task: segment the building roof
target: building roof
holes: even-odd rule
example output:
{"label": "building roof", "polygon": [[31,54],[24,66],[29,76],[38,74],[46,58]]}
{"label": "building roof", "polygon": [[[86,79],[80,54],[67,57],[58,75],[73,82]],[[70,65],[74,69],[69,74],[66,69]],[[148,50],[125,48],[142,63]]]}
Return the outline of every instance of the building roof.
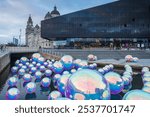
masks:
{"label": "building roof", "polygon": [[60,15],[59,11],[58,11],[56,6],[55,5],[53,12],[52,10],[51,15]]}
{"label": "building roof", "polygon": [[44,20],[45,19],[50,19],[52,17],[49,11],[45,16]]}

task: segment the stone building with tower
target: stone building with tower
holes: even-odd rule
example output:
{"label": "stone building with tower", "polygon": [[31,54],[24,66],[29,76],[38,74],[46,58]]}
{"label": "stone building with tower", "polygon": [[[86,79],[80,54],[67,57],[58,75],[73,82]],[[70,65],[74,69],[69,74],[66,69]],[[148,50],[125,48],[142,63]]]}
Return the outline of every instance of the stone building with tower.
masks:
{"label": "stone building with tower", "polygon": [[[28,19],[26,28],[25,32],[25,36],[26,44],[28,47],[34,47],[41,48],[39,47],[44,48],[53,48],[53,41],[50,41],[45,39],[41,37],[41,28],[37,23],[34,27],[33,21],[31,15],[30,15]],[[60,16],[60,15],[59,11],[58,11],[56,6],[55,6],[53,11],[49,12],[45,15],[44,20],[50,19],[55,17]]]}

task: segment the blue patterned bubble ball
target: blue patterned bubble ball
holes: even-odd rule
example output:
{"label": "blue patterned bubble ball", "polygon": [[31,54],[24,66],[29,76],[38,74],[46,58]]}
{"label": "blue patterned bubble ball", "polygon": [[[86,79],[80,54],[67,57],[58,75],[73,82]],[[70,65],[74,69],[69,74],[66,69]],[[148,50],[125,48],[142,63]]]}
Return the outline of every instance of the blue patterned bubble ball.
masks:
{"label": "blue patterned bubble ball", "polygon": [[13,74],[17,74],[18,70],[18,67],[15,66],[11,68],[12,75]]}
{"label": "blue patterned bubble ball", "polygon": [[37,63],[36,66],[37,69],[39,69],[41,65],[40,63]]}
{"label": "blue patterned bubble ball", "polygon": [[42,65],[41,67],[40,65],[40,70],[41,72],[45,72],[46,69],[44,65]]}
{"label": "blue patterned bubble ball", "polygon": [[26,63],[26,62],[30,61],[25,57],[21,57],[20,62],[25,65]]}
{"label": "blue patterned bubble ball", "polygon": [[13,87],[17,85],[18,79],[15,77],[10,77],[7,82],[7,84],[11,87]]}
{"label": "blue patterned bubble ball", "polygon": [[48,78],[46,77],[41,80],[41,85],[46,88],[50,86],[51,80]]}
{"label": "blue patterned bubble ball", "polygon": [[42,66],[44,64],[45,60],[45,58],[44,57],[40,57],[39,59],[38,57],[38,64],[39,62]]}
{"label": "blue patterned bubble ball", "polygon": [[32,80],[32,76],[29,74],[25,74],[23,77],[24,82],[30,82]]}
{"label": "blue patterned bubble ball", "polygon": [[121,92],[123,90],[124,86],[124,82],[120,75],[121,74],[119,74],[115,72],[109,72],[105,74],[104,77],[109,84],[110,90],[112,95],[113,94],[117,94]]}
{"label": "blue patterned bubble ball", "polygon": [[88,68],[88,62],[84,60],[82,60],[79,64],[79,68],[86,69]]}
{"label": "blue patterned bubble ball", "polygon": [[149,68],[147,67],[143,67],[142,70],[142,74],[145,74],[143,73],[149,72]]}
{"label": "blue patterned bubble ball", "polygon": [[100,68],[99,70],[98,68],[98,72],[103,75],[105,74],[105,73],[104,69]]}
{"label": "blue patterned bubble ball", "polygon": [[52,75],[52,71],[48,69],[45,71],[45,76],[48,77],[50,77]]}
{"label": "blue patterned bubble ball", "polygon": [[72,69],[71,72],[72,74],[76,72],[77,70],[76,69]]}
{"label": "blue patterned bubble ball", "polygon": [[18,66],[20,62],[21,61],[17,60],[16,59],[15,66]]}
{"label": "blue patterned bubble ball", "polygon": [[49,100],[56,100],[57,98],[61,98],[62,96],[60,92],[58,91],[53,91],[49,94],[48,99]]}
{"label": "blue patterned bubble ball", "polygon": [[150,94],[144,91],[140,90],[132,90],[128,92],[124,95],[123,100],[150,100]]}
{"label": "blue patterned bubble ball", "polygon": [[53,84],[56,89],[57,87],[57,83],[58,79],[62,76],[59,74],[55,74],[53,78]]}
{"label": "blue patterned bubble ball", "polygon": [[36,62],[38,62],[38,60],[41,56],[42,55],[38,53],[34,53],[32,56],[32,60]]}
{"label": "blue patterned bubble ball", "polygon": [[36,84],[33,82],[28,83],[25,87],[26,93],[29,94],[35,93],[36,89]]}
{"label": "blue patterned bubble ball", "polygon": [[75,59],[73,62],[75,69],[78,69],[80,67],[79,64],[82,60],[80,59]]}
{"label": "blue patterned bubble ball", "polygon": [[36,79],[41,79],[42,77],[42,73],[39,71],[37,71],[34,76],[35,76]]}
{"label": "blue patterned bubble ball", "polygon": [[98,71],[88,69],[84,69],[76,72],[69,78],[67,83],[65,93],[67,98],[69,98],[75,100],[105,100],[110,99],[110,92],[109,85],[102,75],[97,72]]}
{"label": "blue patterned bubble ball", "polygon": [[25,74],[25,70],[24,69],[20,69],[18,72],[19,77],[20,76],[23,76]]}
{"label": "blue patterned bubble ball", "polygon": [[73,57],[69,55],[65,55],[61,58],[60,62],[61,61],[63,65],[65,70],[71,70],[73,67]]}
{"label": "blue patterned bubble ball", "polygon": [[33,74],[37,71],[36,67],[32,67],[31,70],[32,75]]}
{"label": "blue patterned bubble ball", "polygon": [[63,75],[58,79],[57,84],[58,91],[63,95],[61,96],[65,96],[65,88],[68,80],[71,75],[72,74],[67,74]]}
{"label": "blue patterned bubble ball", "polygon": [[133,62],[137,63],[139,60],[139,58],[135,57],[133,57]]}
{"label": "blue patterned bubble ball", "polygon": [[55,74],[61,74],[63,72],[64,68],[62,63],[58,61],[57,61],[53,64],[52,69]]}
{"label": "blue patterned bubble ball", "polygon": [[15,100],[19,99],[20,93],[19,89],[15,88],[10,88],[6,93],[6,99],[11,100]]}
{"label": "blue patterned bubble ball", "polygon": [[132,62],[133,60],[133,56],[132,55],[129,55],[125,56],[125,61],[128,62]]}
{"label": "blue patterned bubble ball", "polygon": [[68,74],[70,74],[69,71],[65,71],[64,70],[63,75]]}

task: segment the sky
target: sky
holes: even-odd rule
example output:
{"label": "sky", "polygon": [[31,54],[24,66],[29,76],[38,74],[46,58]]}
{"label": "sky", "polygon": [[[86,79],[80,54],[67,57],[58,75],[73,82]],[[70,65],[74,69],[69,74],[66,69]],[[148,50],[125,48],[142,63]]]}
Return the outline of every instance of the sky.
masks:
{"label": "sky", "polygon": [[20,30],[21,28],[22,32],[21,38],[22,40],[22,44],[26,43],[25,42],[25,30],[29,14],[31,14],[34,24],[34,25],[39,24],[40,24],[41,20],[43,20],[46,13],[49,11],[51,12],[54,8],[55,4],[56,5],[61,15],[67,14],[73,12],[84,9],[100,5],[108,3],[115,1],[116,0],[0,0],[0,44],[5,44],[9,42],[12,42],[13,38],[14,37],[19,38]]}

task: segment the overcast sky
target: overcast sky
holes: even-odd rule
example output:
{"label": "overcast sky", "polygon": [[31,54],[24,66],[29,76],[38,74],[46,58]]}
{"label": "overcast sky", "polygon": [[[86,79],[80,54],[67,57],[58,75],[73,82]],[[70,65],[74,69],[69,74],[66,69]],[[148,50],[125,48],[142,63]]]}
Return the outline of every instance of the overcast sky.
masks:
{"label": "overcast sky", "polygon": [[52,11],[54,6],[56,5],[61,15],[76,11],[83,9],[89,8],[95,6],[102,5],[100,4],[105,4],[116,0],[0,0],[0,44],[3,43],[12,42],[13,37],[14,35],[17,39],[18,37],[20,28],[21,30],[22,28],[22,41],[24,44],[25,36],[25,29],[27,20],[30,13],[32,16],[32,17],[34,24],[40,24],[40,21],[43,20],[43,19],[45,15],[48,11]]}

